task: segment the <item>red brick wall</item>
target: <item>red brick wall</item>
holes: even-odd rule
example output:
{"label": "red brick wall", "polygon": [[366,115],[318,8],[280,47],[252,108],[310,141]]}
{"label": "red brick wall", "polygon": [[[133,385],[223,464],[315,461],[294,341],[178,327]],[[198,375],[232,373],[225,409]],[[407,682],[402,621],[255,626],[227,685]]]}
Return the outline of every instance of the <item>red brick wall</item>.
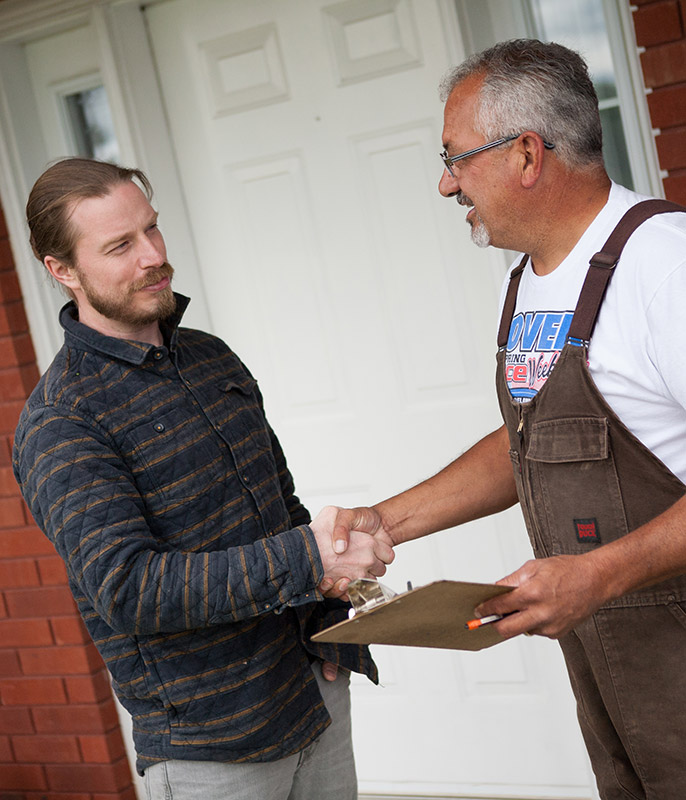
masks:
{"label": "red brick wall", "polygon": [[22,406],[39,377],[4,220],[0,210],[0,800],[134,800],[132,781],[106,670],[81,621],[68,588],[63,563],[46,537],[35,527],[15,483],[11,465],[12,436]]}
{"label": "red brick wall", "polygon": [[663,181],[667,198],[686,205],[686,0],[632,0],[636,7],[633,17],[638,45],[645,48],[641,60],[645,83],[652,91],[647,97],[653,127],[660,129],[656,142],[660,167],[669,174]]}

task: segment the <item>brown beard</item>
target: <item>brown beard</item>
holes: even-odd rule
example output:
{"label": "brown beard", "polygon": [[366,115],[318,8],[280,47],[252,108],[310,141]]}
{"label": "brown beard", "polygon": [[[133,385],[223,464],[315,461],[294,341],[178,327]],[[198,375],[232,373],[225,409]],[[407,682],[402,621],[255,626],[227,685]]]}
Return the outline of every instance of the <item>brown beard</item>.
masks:
{"label": "brown beard", "polygon": [[134,310],[129,299],[138,291],[148,286],[154,285],[166,277],[172,279],[174,271],[170,264],[166,262],[158,268],[148,270],[144,279],[131,286],[125,294],[114,297],[96,293],[83,274],[76,270],[85,296],[94,309],[103,316],[114,321],[137,327],[142,327],[170,316],[176,308],[176,301],[170,284],[167,288],[157,294],[157,306],[145,312]]}

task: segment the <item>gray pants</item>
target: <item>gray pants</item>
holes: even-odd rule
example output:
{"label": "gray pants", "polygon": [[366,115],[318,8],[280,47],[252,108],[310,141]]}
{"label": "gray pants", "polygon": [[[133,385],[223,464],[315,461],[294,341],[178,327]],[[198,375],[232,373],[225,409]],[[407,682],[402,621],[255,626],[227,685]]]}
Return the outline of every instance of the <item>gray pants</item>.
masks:
{"label": "gray pants", "polygon": [[357,800],[357,782],[352,748],[350,707],[349,676],[340,673],[334,682],[324,680],[318,663],[312,667],[332,723],[316,741],[299,753],[273,762],[237,764],[223,762],[170,760],[153,765],[145,770],[145,783],[148,800],[258,800]]}

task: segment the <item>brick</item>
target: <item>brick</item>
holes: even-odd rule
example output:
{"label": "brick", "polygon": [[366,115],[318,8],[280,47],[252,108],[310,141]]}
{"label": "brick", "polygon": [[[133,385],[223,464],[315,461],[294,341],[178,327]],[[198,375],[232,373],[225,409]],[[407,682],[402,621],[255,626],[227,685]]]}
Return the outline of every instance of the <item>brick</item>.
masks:
{"label": "brick", "polygon": [[41,584],[46,585],[67,585],[67,574],[65,565],[60,556],[56,556],[37,559],[38,572]]}
{"label": "brick", "polygon": [[89,645],[54,647],[36,647],[20,651],[19,656],[23,671],[27,675],[59,675],[88,674],[101,666],[101,659],[94,645]]}
{"label": "brick", "polygon": [[14,677],[22,675],[18,655],[15,650],[9,649],[2,649],[0,652],[0,679],[3,678]]}
{"label": "brick", "polygon": [[19,487],[14,476],[13,470],[11,464],[6,464],[4,465],[0,465],[0,496],[4,497],[11,496],[19,496],[20,492]]}
{"label": "brick", "polygon": [[0,621],[0,641],[7,647],[35,647],[53,644],[52,632],[48,621],[44,619],[5,619]]}
{"label": "brick", "polygon": [[659,163],[662,168],[667,170],[681,168],[686,168],[686,127],[678,129],[671,129],[663,132],[656,137],[656,141]]}
{"label": "brick", "polygon": [[678,3],[674,0],[664,0],[637,9],[633,14],[633,19],[637,44],[641,46],[649,47],[681,39],[683,35]]}
{"label": "brick", "polygon": [[37,586],[40,582],[35,560],[31,559],[9,559],[5,560],[0,560],[0,586],[7,588]]}
{"label": "brick", "polygon": [[12,465],[11,450],[12,449],[9,436],[0,436],[0,466],[5,467]]}
{"label": "brick", "polygon": [[55,555],[55,548],[47,537],[34,525],[22,525],[15,528],[0,529],[0,553],[6,558],[49,555]]}
{"label": "brick", "polygon": [[118,722],[118,718],[114,700],[96,705],[77,705],[46,707],[36,707],[31,710],[32,718],[37,732],[47,734],[55,733],[64,734],[74,733],[80,735],[104,733],[112,729]]}
{"label": "brick", "polygon": [[22,502],[19,497],[0,497],[0,527],[12,527],[24,524],[24,516]]}
{"label": "brick", "polygon": [[679,41],[651,48],[641,54],[641,61],[646,87],[655,88],[686,81],[686,41]]}
{"label": "brick", "polygon": [[[70,792],[66,793],[49,791],[40,793],[26,792],[22,793],[21,796],[16,796],[16,800],[93,800],[93,795],[89,793],[78,793]],[[15,800],[15,795],[0,795],[0,800]],[[120,796],[117,794],[115,795],[110,795],[110,800],[120,800]],[[135,796],[132,800],[139,800]]]}
{"label": "brick", "polygon": [[651,120],[653,127],[662,129],[686,124],[686,85],[659,88],[647,95],[647,99]]}
{"label": "brick", "polygon": [[128,787],[131,783],[131,773],[127,762],[124,758],[111,765],[46,765],[45,770],[50,790],[58,791],[83,791],[114,792]]}
{"label": "brick", "polygon": [[686,205],[686,174],[680,174],[678,175],[670,175],[663,180],[666,198],[678,203]]}
{"label": "brick", "polygon": [[126,758],[126,751],[120,728],[117,728],[107,734],[95,736],[80,736],[79,740],[83,761],[87,763],[112,763],[122,758]]}
{"label": "brick", "polygon": [[[41,792],[23,792],[20,796],[11,794],[7,795],[0,794],[0,800],[17,800],[93,800],[94,796],[90,793],[76,793],[70,792],[66,793],[60,792],[43,791]],[[109,795],[109,800],[121,800],[118,794]],[[141,800],[136,795],[132,800]]]}
{"label": "brick", "polygon": [[9,708],[0,706],[0,734],[10,734],[33,733],[34,729],[31,713],[27,708]]}
{"label": "brick", "polygon": [[4,592],[8,613],[12,618],[26,618],[43,617],[72,614],[77,613],[71,593],[67,587],[55,586],[57,587],[39,587],[27,589],[9,589]]}
{"label": "brick", "polygon": [[9,367],[0,370],[0,401],[4,402],[9,401],[24,400],[28,397],[40,378],[36,364],[30,364],[21,366]]}
{"label": "brick", "polygon": [[7,618],[8,614],[4,593],[0,592],[0,619]]}
{"label": "brick", "polygon": [[20,333],[28,331],[28,322],[22,300],[0,306],[0,336]]}
{"label": "brick", "polygon": [[91,703],[99,703],[112,698],[112,690],[107,671],[103,666],[102,670],[92,675],[84,676],[65,676],[64,680],[69,702],[74,704]]}
{"label": "brick", "polygon": [[138,796],[132,784],[129,788],[121,789],[115,795],[111,794],[95,793],[91,795],[90,800],[138,800]]}
{"label": "brick", "polygon": [[52,631],[55,643],[59,645],[65,645],[84,644],[91,641],[90,637],[80,617],[76,616],[58,617],[50,620],[50,624]]}
{"label": "brick", "polygon": [[28,333],[0,337],[0,369],[12,366],[17,366],[35,363],[36,359],[31,338]]}
{"label": "brick", "polygon": [[20,415],[25,403],[25,399],[6,402],[0,400],[0,435],[5,434],[13,434],[17,426]]}
{"label": "brick", "polygon": [[14,764],[3,766],[2,775],[2,789],[7,790],[42,790],[48,788],[44,770],[41,765],[28,765]]}
{"label": "brick", "polygon": [[39,678],[14,678],[0,681],[0,695],[4,706],[30,706],[66,704],[67,698],[63,683],[60,677],[50,678],[41,677]]}
{"label": "brick", "polygon": [[[6,763],[15,761],[14,754],[10,742],[9,736],[0,736],[0,763],[4,762]],[[16,760],[21,761],[21,758]]]}
{"label": "brick", "polygon": [[8,303],[22,299],[21,292],[16,272],[12,271],[10,272],[0,272],[0,303]]}
{"label": "brick", "polygon": [[5,238],[0,238],[0,271],[7,271],[14,270],[15,264],[9,240]]}
{"label": "brick", "polygon": [[12,736],[12,744],[17,762],[29,764],[34,763],[80,763],[82,759],[77,736],[56,736],[34,735],[30,736]]}

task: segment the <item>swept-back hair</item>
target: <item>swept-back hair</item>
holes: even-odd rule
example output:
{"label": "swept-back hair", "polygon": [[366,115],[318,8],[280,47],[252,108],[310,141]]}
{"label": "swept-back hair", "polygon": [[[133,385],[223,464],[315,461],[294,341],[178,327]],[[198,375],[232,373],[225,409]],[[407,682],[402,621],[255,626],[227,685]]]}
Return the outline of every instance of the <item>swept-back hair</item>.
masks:
{"label": "swept-back hair", "polygon": [[573,168],[602,165],[602,134],[597,97],[584,60],[577,52],[557,43],[544,43],[534,39],[515,39],[505,41],[472,56],[445,76],[440,85],[441,99],[445,101],[452,91],[467,78],[474,76],[483,77],[476,111],[475,128],[489,140],[529,130],[539,133],[545,140],[554,143],[557,156],[567,166]]}
{"label": "swept-back hair", "polygon": [[30,233],[30,243],[35,256],[41,262],[49,255],[70,266],[74,265],[74,251],[78,234],[71,220],[71,215],[77,202],[82,199],[106,196],[115,186],[137,179],[148,199],[152,200],[152,188],[148,179],[141,170],[85,158],[68,158],[51,165],[38,179],[31,190],[26,207],[26,215]]}

